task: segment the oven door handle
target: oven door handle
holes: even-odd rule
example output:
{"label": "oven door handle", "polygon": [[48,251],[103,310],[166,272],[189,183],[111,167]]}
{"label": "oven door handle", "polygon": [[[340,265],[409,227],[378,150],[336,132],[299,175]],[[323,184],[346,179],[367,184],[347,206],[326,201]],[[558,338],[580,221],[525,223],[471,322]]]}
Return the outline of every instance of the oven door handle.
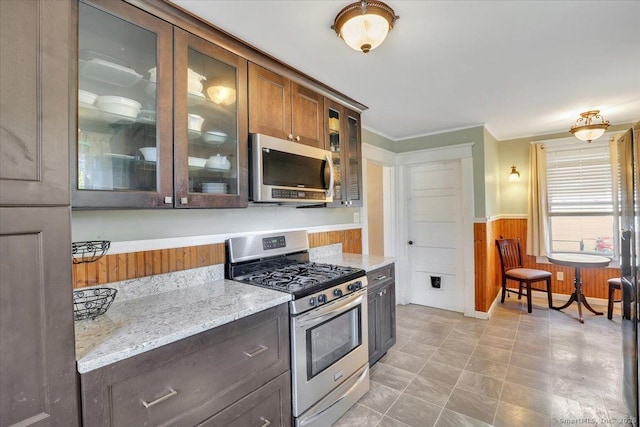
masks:
{"label": "oven door handle", "polygon": [[[304,328],[308,328],[325,321],[337,315],[345,312],[361,304],[366,296],[366,289],[363,289],[349,297],[350,301],[341,302],[337,300],[324,307],[328,310],[323,310],[316,312],[307,314],[299,317],[294,320],[295,322],[296,329]],[[337,305],[333,306],[334,303],[338,303]]]}

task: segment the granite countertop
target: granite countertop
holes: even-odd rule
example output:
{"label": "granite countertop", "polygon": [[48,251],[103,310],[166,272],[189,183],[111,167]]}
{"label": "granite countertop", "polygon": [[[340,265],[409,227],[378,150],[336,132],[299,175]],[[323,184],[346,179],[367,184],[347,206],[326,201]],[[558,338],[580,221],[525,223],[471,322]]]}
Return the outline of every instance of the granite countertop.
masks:
{"label": "granite countertop", "polygon": [[75,333],[77,368],[81,374],[199,333],[292,300],[289,294],[227,280],[219,280],[212,282],[139,298],[114,302],[106,314],[95,319],[75,322]]}
{"label": "granite countertop", "polygon": [[395,262],[397,258],[372,255],[367,255],[347,253],[340,253],[336,254],[317,258],[313,261],[320,263],[334,264],[338,265],[354,267],[363,269],[368,272]]}

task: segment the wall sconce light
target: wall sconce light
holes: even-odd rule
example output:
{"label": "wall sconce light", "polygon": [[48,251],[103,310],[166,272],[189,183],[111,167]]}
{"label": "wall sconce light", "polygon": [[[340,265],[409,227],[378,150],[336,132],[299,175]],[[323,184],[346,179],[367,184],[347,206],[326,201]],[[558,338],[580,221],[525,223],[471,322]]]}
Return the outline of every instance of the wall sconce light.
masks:
{"label": "wall sconce light", "polygon": [[512,165],[510,174],[509,175],[509,182],[519,182],[520,180],[520,174],[517,170],[515,166],[516,165]]}
{"label": "wall sconce light", "polygon": [[[580,140],[590,142],[602,136],[609,126],[610,125],[609,121],[604,120],[600,114],[600,110],[591,110],[580,114],[580,118],[576,122],[569,131]],[[593,119],[599,119],[600,123],[594,123]]]}

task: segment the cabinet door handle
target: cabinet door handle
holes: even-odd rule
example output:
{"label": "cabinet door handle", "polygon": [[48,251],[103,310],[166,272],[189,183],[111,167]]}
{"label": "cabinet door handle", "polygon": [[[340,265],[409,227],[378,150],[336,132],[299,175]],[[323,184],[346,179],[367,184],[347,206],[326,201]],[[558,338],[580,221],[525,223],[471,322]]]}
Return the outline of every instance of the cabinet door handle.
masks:
{"label": "cabinet door handle", "polygon": [[301,139],[299,135],[295,137],[295,141],[298,142],[300,142]]}
{"label": "cabinet door handle", "polygon": [[261,427],[266,427],[270,425],[272,423],[269,420],[263,417],[260,417],[260,420],[264,422],[263,423]]}
{"label": "cabinet door handle", "polygon": [[188,198],[186,197],[182,197],[180,200],[181,204],[185,204],[184,205],[188,204]]}
{"label": "cabinet door handle", "polygon": [[377,294],[380,296],[384,295],[383,294],[383,291],[381,291]]}
{"label": "cabinet door handle", "polygon": [[164,202],[165,204],[169,204],[173,203],[172,197],[168,196],[166,197],[164,197]]}
{"label": "cabinet door handle", "polygon": [[293,141],[293,134],[289,133],[291,134],[288,134],[288,139],[289,141]]}
{"label": "cabinet door handle", "polygon": [[142,400],[142,404],[146,407],[144,408],[149,408],[162,402],[178,394],[178,392],[170,387],[168,388],[169,392],[168,393],[150,402],[145,402],[147,401]]}
{"label": "cabinet door handle", "polygon": [[385,275],[379,275],[381,276],[377,276],[376,279],[377,280],[382,280],[387,278],[387,276]]}
{"label": "cabinet door handle", "polygon": [[265,346],[261,345],[258,346],[260,347],[256,350],[252,352],[244,352],[244,355],[250,358],[252,358],[268,350],[269,348]]}

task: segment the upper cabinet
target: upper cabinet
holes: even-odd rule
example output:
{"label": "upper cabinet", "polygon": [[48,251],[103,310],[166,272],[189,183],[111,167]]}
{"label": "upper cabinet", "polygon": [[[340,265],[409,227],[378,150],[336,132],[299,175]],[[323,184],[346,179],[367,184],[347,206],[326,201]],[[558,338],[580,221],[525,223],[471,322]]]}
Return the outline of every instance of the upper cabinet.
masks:
{"label": "upper cabinet", "polygon": [[181,207],[242,207],[247,205],[247,155],[246,60],[124,2],[96,0],[79,4],[78,59],[78,136],[72,182],[73,208]]}
{"label": "upper cabinet", "polygon": [[362,179],[361,128],[360,117],[358,113],[328,99],[325,99],[325,105],[327,121],[327,135],[325,149],[331,150],[334,168],[334,201],[330,206],[336,207],[340,206],[361,207],[363,202],[362,191]]}
{"label": "upper cabinet", "polygon": [[70,98],[70,85],[73,81],[68,78],[71,49],[69,43],[69,30],[72,2],[20,1],[0,1],[0,61],[2,68],[0,81],[0,205],[68,205],[70,200],[69,191],[68,145],[75,118],[70,113],[70,105],[76,101]]}
{"label": "upper cabinet", "polygon": [[175,31],[174,138],[176,207],[247,207],[248,181],[247,158],[248,142],[246,94],[247,82],[247,61],[207,41],[176,27]]}
{"label": "upper cabinet", "polygon": [[249,132],[266,134],[274,137],[296,141],[308,145],[320,148],[324,148],[324,117],[323,96],[280,75],[255,64],[249,62]]}

